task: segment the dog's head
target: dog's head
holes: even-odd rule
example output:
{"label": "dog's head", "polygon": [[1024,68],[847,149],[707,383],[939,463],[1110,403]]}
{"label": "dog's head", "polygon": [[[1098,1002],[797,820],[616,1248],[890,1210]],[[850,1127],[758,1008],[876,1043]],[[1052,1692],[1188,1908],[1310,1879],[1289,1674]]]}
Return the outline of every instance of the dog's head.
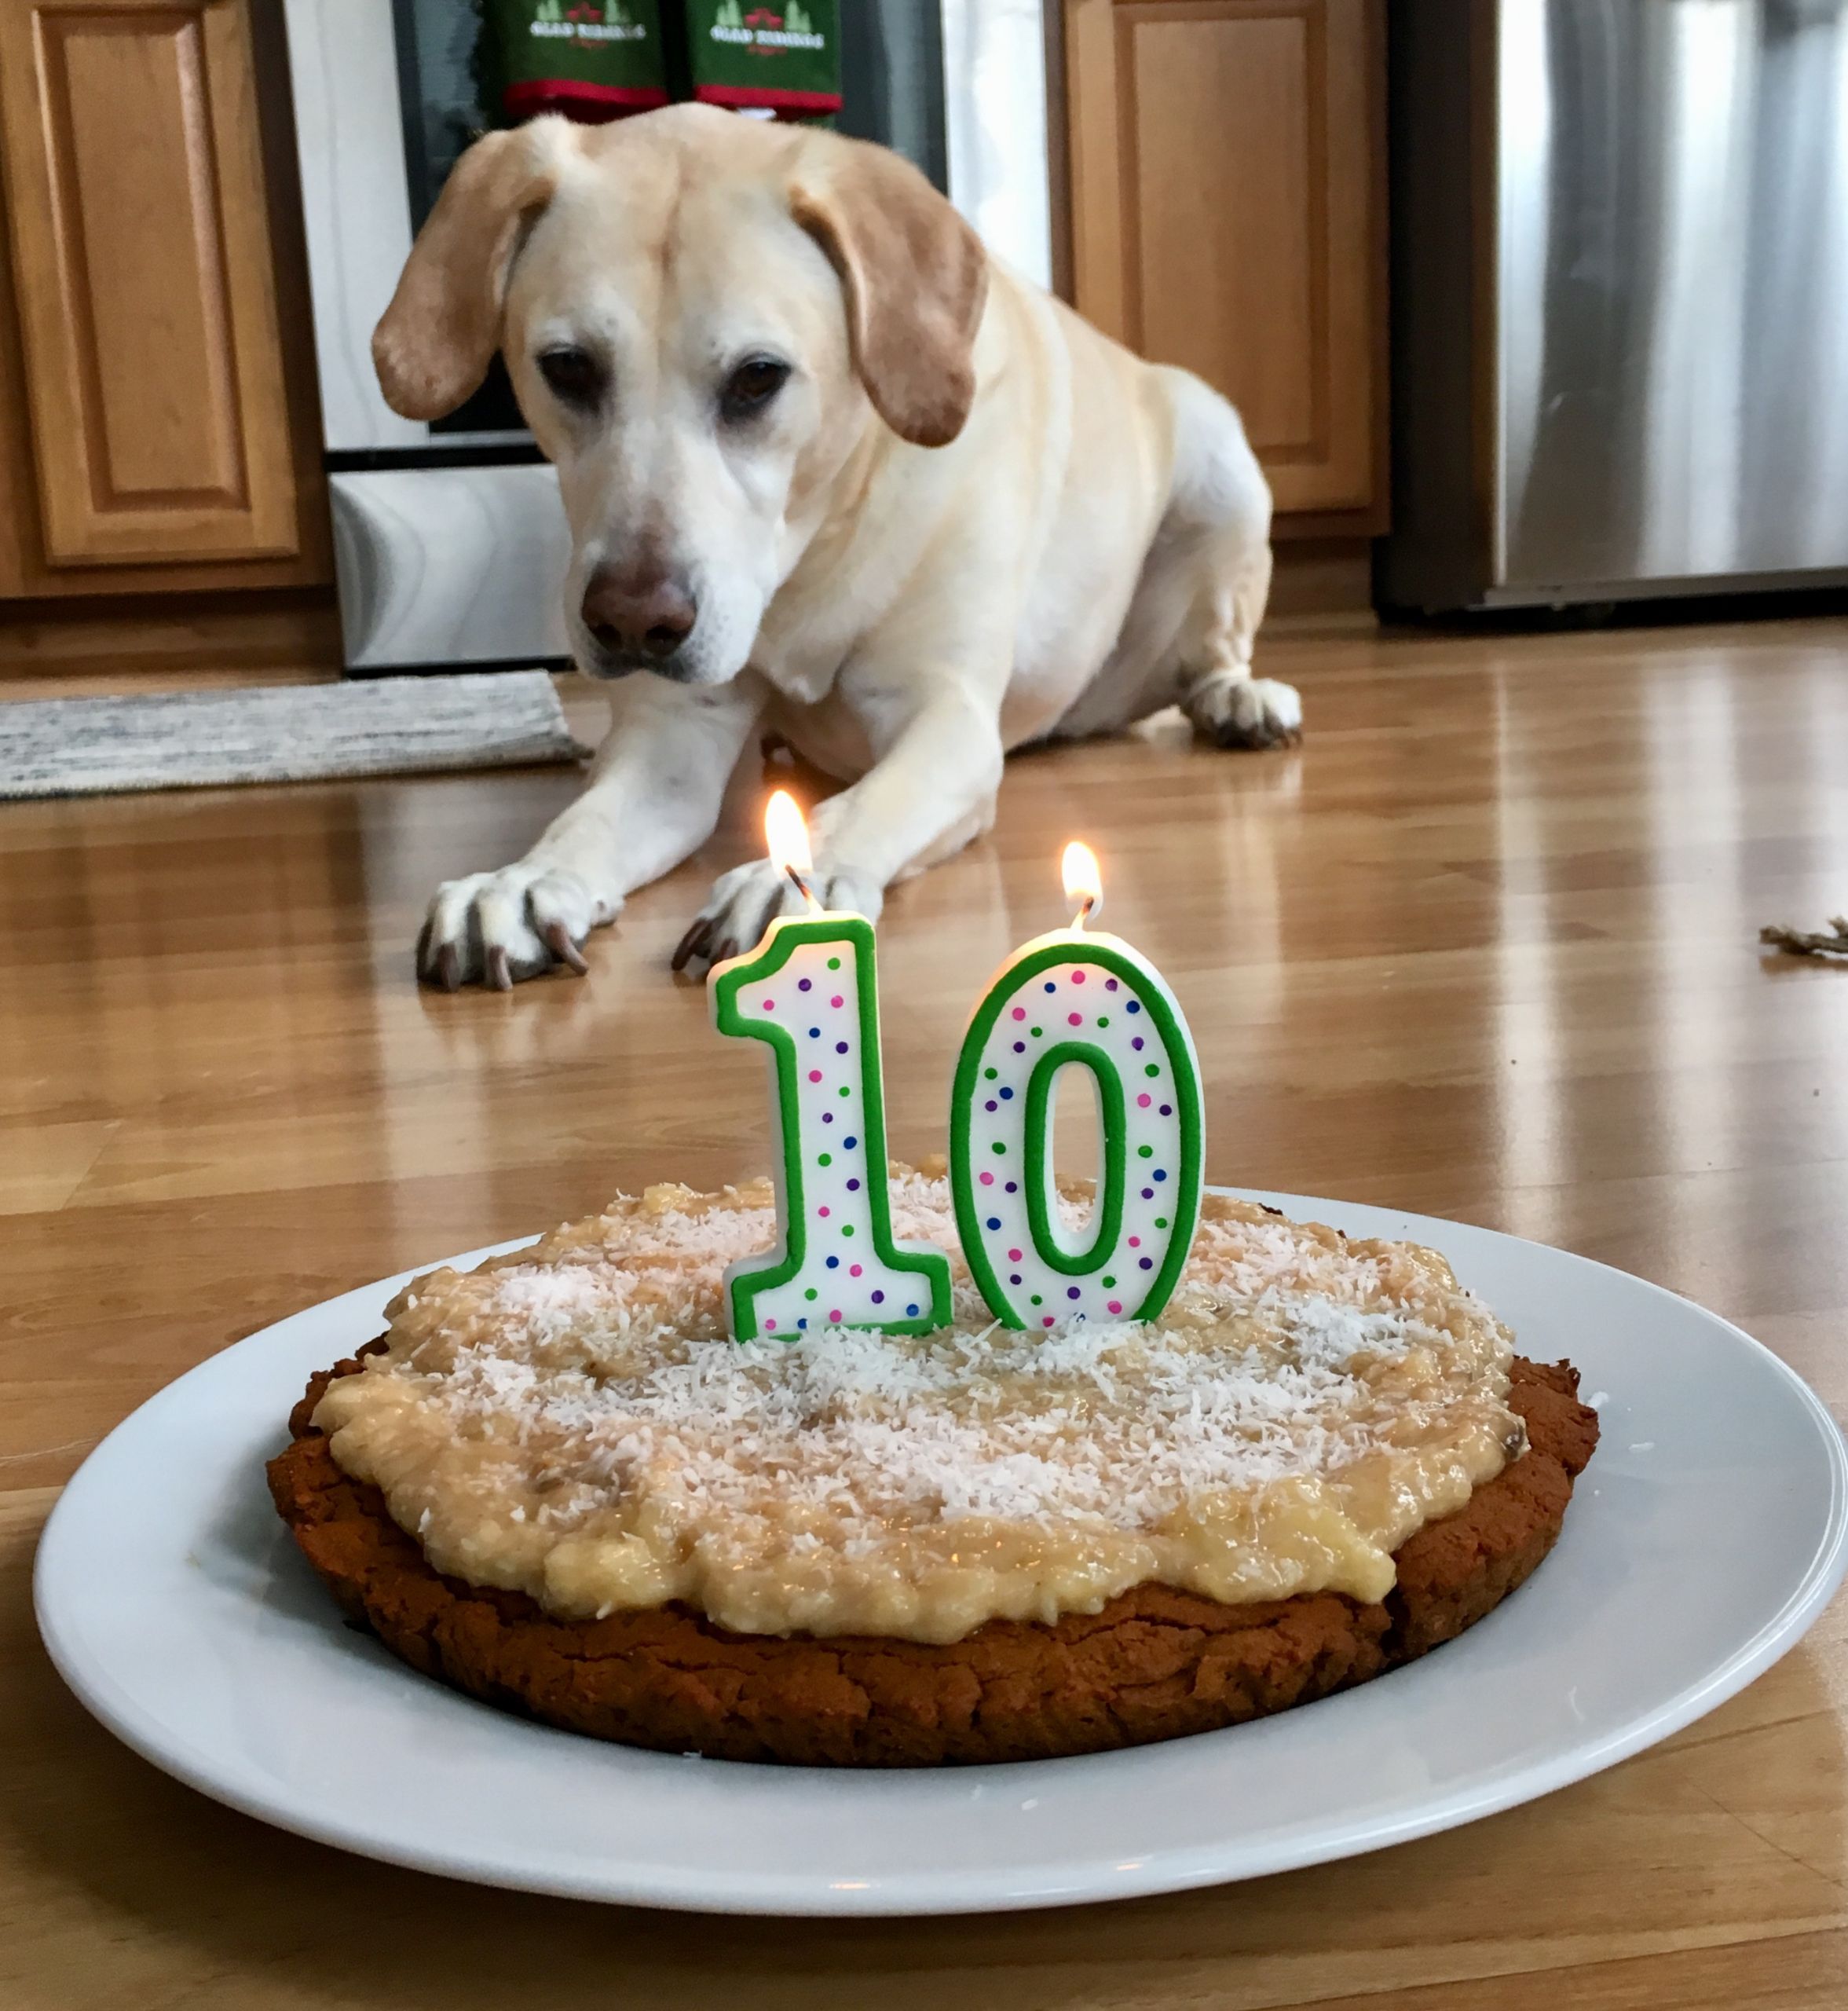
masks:
{"label": "dog's head", "polygon": [[767,125],[707,108],[685,106],[588,130],[552,116],[481,140],[461,159],[420,234],[373,343],[381,386],[394,410],[425,420],[449,413],[476,389],[499,346],[534,435],[557,467],[574,541],[565,610],[582,667],[602,677],[646,668],[693,683],[723,683],[745,667],[763,612],[812,529],[820,498],[874,421],[921,447],[947,444],[964,424],[975,393],[973,350],[987,273],[979,241],[925,178],[894,153],[822,132]]}

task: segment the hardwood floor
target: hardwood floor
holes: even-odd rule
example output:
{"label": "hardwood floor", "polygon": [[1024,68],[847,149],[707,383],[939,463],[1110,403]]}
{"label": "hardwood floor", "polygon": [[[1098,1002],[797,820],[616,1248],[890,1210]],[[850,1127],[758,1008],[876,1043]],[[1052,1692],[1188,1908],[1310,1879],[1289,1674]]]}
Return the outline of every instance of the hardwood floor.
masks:
{"label": "hardwood floor", "polygon": [[[1183,1897],[1049,1915],[856,1925],[684,1920],[471,1890],[357,1860],[269,1830],[191,1795],[115,1745],[60,1688],[32,1631],[27,1581],[34,1534],[58,1486],[101,1433],[185,1367],[298,1306],[397,1269],[554,1222],[653,1178],[713,1185],[766,1166],[760,1058],[709,1031],[704,991],[668,978],[665,960],[714,871],[755,847],[736,826],[593,942],[591,978],[443,997],[413,987],[409,945],[437,879],[514,856],[575,786],[558,771],[15,806],[0,811],[0,1261],[5,1280],[0,1496],[7,1575],[0,1654],[0,1999],[20,2007],[495,2006],[530,2002],[781,2006],[1323,2006],[1414,2011],[1838,2006],[1848,2000],[1848,1604],[1746,1694],[1652,1753],[1523,1811],[1348,1864]],[[1082,834],[1104,859],[1112,925],[1162,965],[1189,1012],[1206,1071],[1209,1178],[1401,1205],[1516,1230],[1638,1270],[1740,1320],[1848,1414],[1848,969],[1760,954],[1757,928],[1848,909],[1848,621],[1566,635],[1273,641],[1264,667],[1302,685],[1310,737],[1297,754],[1224,756],[1167,730],[1015,761],[991,838],[892,897],[880,929],[891,1141],[907,1157],[942,1149],[949,1066],[970,1002],[1005,951],[1059,919],[1058,846]]]}

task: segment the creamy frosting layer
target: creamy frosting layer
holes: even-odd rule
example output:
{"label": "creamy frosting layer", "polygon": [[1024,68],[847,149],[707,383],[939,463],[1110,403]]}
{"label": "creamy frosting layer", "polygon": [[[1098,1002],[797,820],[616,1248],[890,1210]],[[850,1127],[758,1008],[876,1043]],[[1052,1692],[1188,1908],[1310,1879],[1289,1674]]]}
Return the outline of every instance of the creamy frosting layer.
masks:
{"label": "creamy frosting layer", "polygon": [[[730,1341],[720,1290],[725,1265],[773,1241],[774,1203],[768,1182],[712,1196],[660,1185],[470,1273],[435,1271],[393,1302],[387,1350],[330,1387],[315,1415],[343,1470],[374,1483],[437,1569],[477,1584],[521,1591],[571,1618],[680,1600],[740,1633],[869,1633],[947,1643],[996,1617],[1049,1621],[1153,1581],[1240,1603],[1327,1589],[1374,1601],[1393,1584],[1392,1551],[1425,1522],[1455,1511],[1525,1444],[1507,1400],[1512,1337],[1433,1251],[1409,1244],[1356,1241],[1210,1194],[1183,1281],[1156,1322],[1077,1323],[1038,1335],[997,1327],[961,1262],[946,1179],[894,1167],[895,1230],[950,1251],[955,1278],[954,1325],[913,1339],[829,1328],[794,1342]],[[1091,1203],[1075,1187],[1063,1200],[1075,1233]]]}

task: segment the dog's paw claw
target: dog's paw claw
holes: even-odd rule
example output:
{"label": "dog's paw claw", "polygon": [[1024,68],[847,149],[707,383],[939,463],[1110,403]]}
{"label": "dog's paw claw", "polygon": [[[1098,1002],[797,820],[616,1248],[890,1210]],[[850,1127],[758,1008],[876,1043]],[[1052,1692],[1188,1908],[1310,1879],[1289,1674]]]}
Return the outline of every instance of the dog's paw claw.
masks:
{"label": "dog's paw claw", "polygon": [[581,975],[588,969],[579,945],[591,928],[612,918],[617,903],[598,899],[576,874],[551,866],[519,865],[448,883],[439,889],[418,940],[415,968],[423,981],[452,992],[464,984],[480,984],[507,991],[517,983],[561,965]]}
{"label": "dog's paw claw", "polygon": [[682,971],[691,962],[704,957],[712,938],[713,923],[702,914],[696,919],[686,932],[674,951],[671,961],[671,969],[676,973]]}
{"label": "dog's paw claw", "polygon": [[[776,916],[801,912],[803,900],[781,869],[764,859],[750,862],[719,877],[708,901],[673,953],[671,969],[678,973],[693,963],[704,963],[707,971],[755,946]],[[821,871],[810,877],[811,888],[822,908],[852,910],[876,920],[881,904],[881,893],[849,870]]]}
{"label": "dog's paw claw", "polygon": [[1279,726],[1268,720],[1262,720],[1249,727],[1235,722],[1225,722],[1213,730],[1213,738],[1215,745],[1225,750],[1262,750],[1300,746],[1303,739],[1301,728]]}
{"label": "dog's paw claw", "polygon": [[567,924],[562,918],[556,918],[542,926],[539,932],[556,960],[569,967],[576,976],[587,975],[589,965],[577,943],[571,935]]}

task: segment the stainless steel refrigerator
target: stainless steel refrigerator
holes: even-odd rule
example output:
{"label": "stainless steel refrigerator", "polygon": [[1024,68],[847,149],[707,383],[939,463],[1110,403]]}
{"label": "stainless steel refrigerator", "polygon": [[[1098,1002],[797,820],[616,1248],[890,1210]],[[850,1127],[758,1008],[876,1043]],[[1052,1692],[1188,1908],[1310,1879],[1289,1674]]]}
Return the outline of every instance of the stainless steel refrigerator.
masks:
{"label": "stainless steel refrigerator", "polygon": [[1394,532],[1380,547],[1375,587],[1384,606],[1434,611],[1583,603],[1848,581],[1848,0],[1396,0],[1391,15]]}

